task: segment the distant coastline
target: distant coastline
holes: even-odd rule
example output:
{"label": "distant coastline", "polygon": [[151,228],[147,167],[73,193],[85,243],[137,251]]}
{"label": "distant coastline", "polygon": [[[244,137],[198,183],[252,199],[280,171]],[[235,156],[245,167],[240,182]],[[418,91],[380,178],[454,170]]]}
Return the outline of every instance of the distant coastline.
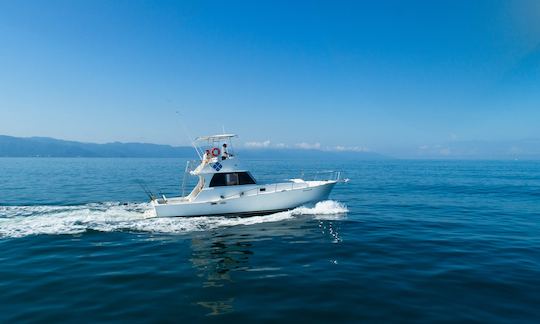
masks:
{"label": "distant coastline", "polygon": [[[0,135],[0,157],[64,157],[127,158],[197,158],[194,148],[187,146],[178,146],[144,143],[126,143],[116,142],[101,144],[63,140],[46,137],[17,137]],[[321,159],[323,154],[327,157],[346,159],[380,160],[389,158],[380,154],[369,152],[339,151],[326,151],[315,149],[245,149],[239,149],[244,158],[271,159],[282,158],[297,159],[301,158],[314,159]]]}
{"label": "distant coastline", "polygon": [[[354,160],[386,160],[390,159],[421,160],[521,160],[536,161],[540,160],[540,139],[526,139],[510,141],[453,141],[440,144],[404,147],[400,149],[396,149],[391,153],[381,153],[366,151],[288,147],[284,148],[270,147],[254,147],[236,146],[237,152],[247,159],[262,159],[266,160],[285,159],[305,159],[318,160],[331,159]],[[193,159],[198,158],[193,148],[189,146],[175,146],[159,144],[128,142],[115,142],[100,144],[57,139],[46,137],[19,137],[0,135],[0,157],[74,157],[97,158],[188,158]]]}

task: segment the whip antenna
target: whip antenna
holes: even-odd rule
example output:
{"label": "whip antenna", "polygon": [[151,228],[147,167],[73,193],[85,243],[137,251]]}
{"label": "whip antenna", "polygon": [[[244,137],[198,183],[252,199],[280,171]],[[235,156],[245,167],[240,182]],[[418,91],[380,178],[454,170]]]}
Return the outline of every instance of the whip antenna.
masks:
{"label": "whip antenna", "polygon": [[193,139],[190,135],[187,128],[183,122],[182,118],[181,118],[182,116],[179,111],[176,111],[177,116],[178,114],[179,120],[185,134],[188,138],[189,139],[191,144],[195,150],[199,158],[202,160],[202,156],[197,147]]}

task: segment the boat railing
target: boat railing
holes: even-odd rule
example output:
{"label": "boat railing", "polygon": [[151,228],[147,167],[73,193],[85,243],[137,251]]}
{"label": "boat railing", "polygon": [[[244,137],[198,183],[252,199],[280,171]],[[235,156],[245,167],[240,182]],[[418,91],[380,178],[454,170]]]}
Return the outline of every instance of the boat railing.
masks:
{"label": "boat railing", "polygon": [[290,181],[292,182],[277,183],[264,185],[260,185],[256,187],[227,196],[222,196],[222,200],[223,199],[246,196],[252,196],[273,193],[292,190],[295,189],[309,188],[308,184],[304,182],[294,182]]}
{"label": "boat railing", "polygon": [[306,174],[305,172],[302,172],[302,176],[300,179],[305,181],[293,181],[264,185],[244,191],[239,194],[235,194],[234,196],[253,195],[272,193],[296,189],[309,188],[309,183],[306,181],[327,181],[348,182],[348,179],[344,178],[342,171],[316,171],[308,174],[309,178],[305,178]]}
{"label": "boat railing", "polygon": [[300,178],[305,180],[308,181],[336,181],[340,182],[344,179],[343,175],[344,175],[342,171],[339,171],[329,170],[327,171],[313,171],[309,172],[301,171],[301,173]]}
{"label": "boat railing", "polygon": [[188,177],[191,172],[196,170],[199,165],[200,165],[201,161],[199,160],[187,160],[186,163],[185,171],[183,177],[181,189],[182,193],[182,197],[186,197],[186,186],[188,181]]}
{"label": "boat railing", "polygon": [[186,163],[186,173],[189,173],[196,170],[197,168],[201,163],[201,161],[199,160],[188,160]]}
{"label": "boat railing", "polygon": [[314,173],[315,175],[313,179],[308,180],[304,181],[293,181],[278,183],[263,185],[258,185],[257,187],[249,189],[244,191],[238,192],[228,196],[222,196],[222,199],[232,198],[246,196],[251,196],[274,193],[279,192],[292,190],[297,189],[306,189],[310,187],[309,183],[306,181],[327,181],[348,182],[348,179],[344,179],[342,171],[319,171]]}

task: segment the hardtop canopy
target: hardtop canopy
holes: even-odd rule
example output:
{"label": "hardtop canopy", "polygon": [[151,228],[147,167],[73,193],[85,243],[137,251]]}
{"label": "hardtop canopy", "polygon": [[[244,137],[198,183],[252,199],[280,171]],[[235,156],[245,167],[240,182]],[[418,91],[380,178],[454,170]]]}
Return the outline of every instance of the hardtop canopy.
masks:
{"label": "hardtop canopy", "polygon": [[219,135],[214,135],[198,137],[197,136],[196,141],[200,142],[201,141],[214,142],[219,141],[230,140],[231,138],[238,137],[236,134],[217,134]]}

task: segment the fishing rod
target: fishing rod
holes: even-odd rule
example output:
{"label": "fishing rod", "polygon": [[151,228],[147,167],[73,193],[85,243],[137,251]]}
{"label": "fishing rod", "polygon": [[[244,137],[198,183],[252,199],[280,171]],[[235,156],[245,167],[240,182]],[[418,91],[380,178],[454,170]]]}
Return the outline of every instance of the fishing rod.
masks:
{"label": "fishing rod", "polygon": [[143,181],[137,181],[137,182],[142,189],[149,198],[152,201],[156,199],[155,195],[152,192],[146,185]]}

